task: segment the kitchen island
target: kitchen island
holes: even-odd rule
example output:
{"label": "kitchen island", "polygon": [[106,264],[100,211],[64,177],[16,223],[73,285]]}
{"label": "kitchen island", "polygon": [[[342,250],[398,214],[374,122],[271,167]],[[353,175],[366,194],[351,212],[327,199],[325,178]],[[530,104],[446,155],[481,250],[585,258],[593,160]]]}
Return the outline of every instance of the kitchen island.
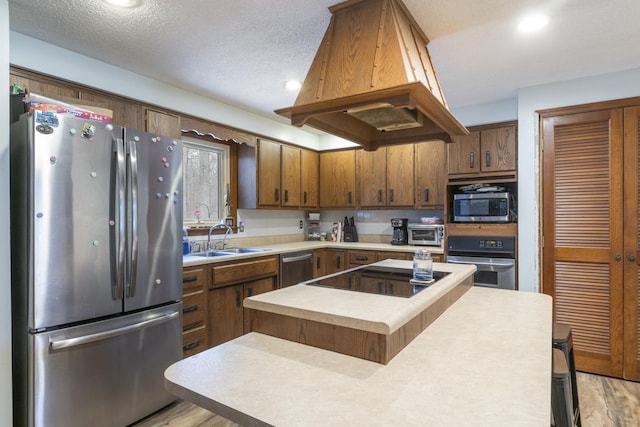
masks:
{"label": "kitchen island", "polygon": [[462,425],[523,426],[549,425],[550,407],[551,343],[552,310],[551,298],[545,295],[473,287],[467,291],[390,361],[387,365],[254,332],[185,359],[169,367],[165,373],[165,387],[175,395],[199,405],[242,425],[298,426],[303,425],[348,425],[352,426],[401,425],[458,426]]}

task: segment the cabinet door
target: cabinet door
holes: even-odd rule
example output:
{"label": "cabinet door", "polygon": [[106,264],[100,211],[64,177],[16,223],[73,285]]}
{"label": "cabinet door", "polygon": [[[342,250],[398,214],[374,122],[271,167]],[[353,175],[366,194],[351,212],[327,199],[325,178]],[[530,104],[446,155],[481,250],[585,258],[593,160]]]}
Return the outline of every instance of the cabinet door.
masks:
{"label": "cabinet door", "polygon": [[[252,296],[257,295],[268,292],[274,290],[276,285],[276,281],[274,277],[271,277],[257,280],[244,284],[244,297],[246,298]],[[249,310],[244,309],[244,333],[247,333],[251,331],[251,320],[249,314],[248,315]]]}
{"label": "cabinet door", "polygon": [[281,196],[281,145],[267,140],[259,140],[258,145],[258,163],[257,167],[258,171],[257,175],[258,197],[258,205],[265,207],[273,207],[280,206]]}
{"label": "cabinet door", "polygon": [[481,167],[482,172],[512,171],[516,170],[516,130],[515,126],[508,126],[498,128],[482,130],[480,138],[481,144],[481,151],[480,155]]}
{"label": "cabinet door", "polygon": [[79,90],[71,85],[67,86],[63,86],[59,81],[54,81],[48,82],[48,79],[41,76],[37,79],[21,75],[24,71],[20,70],[16,70],[12,69],[10,76],[10,83],[17,85],[31,93],[35,93],[57,100],[68,102],[72,102],[79,99]]}
{"label": "cabinet door", "polygon": [[329,249],[326,253],[325,274],[330,274],[345,270],[346,258],[346,251],[340,250]]}
{"label": "cabinet door", "polygon": [[406,144],[387,147],[387,164],[386,168],[387,174],[387,205],[395,207],[406,206],[414,207],[414,144]]}
{"label": "cabinet door", "polygon": [[318,208],[319,204],[319,156],[317,152],[302,149],[301,152],[301,207],[308,208]]}
{"label": "cabinet door", "polygon": [[283,145],[282,148],[281,189],[282,193],[281,198],[281,206],[296,207],[300,207],[301,185],[301,150],[290,146]]}
{"label": "cabinet door", "polygon": [[469,135],[452,137],[452,143],[447,144],[448,154],[448,174],[476,173],[480,172],[480,131],[472,131]]}
{"label": "cabinet door", "polygon": [[355,207],[355,150],[344,150],[346,151],[324,152],[320,153],[320,206],[324,208],[335,207]]}
{"label": "cabinet door", "polygon": [[[80,92],[81,104],[90,106],[94,105],[106,108],[113,112],[112,121],[113,124],[134,129],[141,129],[145,128],[145,110],[142,105],[129,101],[125,101],[107,96],[92,93]],[[176,116],[170,116],[167,121],[172,122],[167,126],[176,126]],[[161,116],[155,120],[166,120]],[[171,130],[175,135],[176,128]],[[159,115],[164,113],[155,112]],[[180,131],[178,124],[177,131]],[[159,134],[165,135],[163,132]],[[168,136],[175,136],[166,134]]]}
{"label": "cabinet door", "polygon": [[446,183],[446,152],[445,143],[441,141],[434,141],[415,144],[415,171],[416,177],[415,194],[416,208],[439,208],[443,207],[445,203]]}
{"label": "cabinet door", "polygon": [[244,285],[238,285],[212,289],[208,291],[208,344],[212,347],[240,336],[244,333],[243,312],[242,302],[244,295]]}
{"label": "cabinet door", "polygon": [[146,109],[146,121],[145,130],[148,132],[177,139],[181,139],[181,130],[179,117],[169,114],[150,109]]}
{"label": "cabinet door", "polygon": [[359,205],[363,207],[378,207],[387,205],[387,147],[382,147],[374,151],[358,150],[356,153],[356,169],[358,177],[358,189]]}
{"label": "cabinet door", "polygon": [[314,260],[313,273],[313,278],[317,278],[326,275],[327,250],[322,249],[313,251]]}

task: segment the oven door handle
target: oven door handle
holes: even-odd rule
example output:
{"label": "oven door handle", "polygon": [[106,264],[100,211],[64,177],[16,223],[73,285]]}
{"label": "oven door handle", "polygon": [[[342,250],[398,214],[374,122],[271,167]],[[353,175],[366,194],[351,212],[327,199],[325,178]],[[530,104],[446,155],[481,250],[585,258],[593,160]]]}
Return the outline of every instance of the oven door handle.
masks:
{"label": "oven door handle", "polygon": [[482,260],[461,259],[462,258],[451,259],[454,257],[449,257],[448,261],[449,263],[464,264],[468,264],[475,265],[480,268],[480,267],[484,267],[490,270],[495,271],[502,271],[510,269],[514,267],[515,263],[512,259],[504,262],[498,262],[491,260],[486,261]]}

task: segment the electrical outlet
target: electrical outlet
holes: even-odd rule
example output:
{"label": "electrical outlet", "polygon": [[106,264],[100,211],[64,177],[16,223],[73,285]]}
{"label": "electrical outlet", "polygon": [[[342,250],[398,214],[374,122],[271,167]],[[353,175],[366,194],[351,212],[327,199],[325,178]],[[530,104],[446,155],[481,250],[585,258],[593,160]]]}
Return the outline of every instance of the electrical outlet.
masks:
{"label": "electrical outlet", "polygon": [[299,223],[299,229],[303,229],[303,220],[300,220]]}
{"label": "electrical outlet", "polygon": [[241,222],[239,224],[239,232],[244,232],[244,224],[245,223]]}

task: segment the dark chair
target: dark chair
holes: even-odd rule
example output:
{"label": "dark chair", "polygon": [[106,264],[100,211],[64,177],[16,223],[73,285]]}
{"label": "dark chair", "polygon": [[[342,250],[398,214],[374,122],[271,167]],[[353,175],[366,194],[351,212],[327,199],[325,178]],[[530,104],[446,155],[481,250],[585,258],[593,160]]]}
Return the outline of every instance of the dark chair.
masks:
{"label": "dark chair", "polygon": [[554,323],[553,328],[553,332],[552,345],[554,349],[558,349],[563,353],[569,373],[571,390],[571,399],[570,404],[572,419],[573,426],[581,427],[581,422],[577,384],[576,377],[575,361],[574,356],[572,337],[571,327],[568,325],[560,323]]}

